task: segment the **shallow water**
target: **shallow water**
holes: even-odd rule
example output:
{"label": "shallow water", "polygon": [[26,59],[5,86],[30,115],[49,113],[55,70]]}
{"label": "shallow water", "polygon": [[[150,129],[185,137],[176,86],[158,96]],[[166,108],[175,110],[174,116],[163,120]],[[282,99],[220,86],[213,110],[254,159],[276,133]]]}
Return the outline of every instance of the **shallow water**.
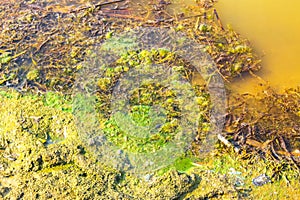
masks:
{"label": "shallow water", "polygon": [[[216,6],[218,12],[222,20],[223,24],[232,24],[234,30],[240,33],[243,37],[248,38],[256,51],[262,57],[262,70],[257,73],[263,79],[270,83],[270,85],[280,89],[300,86],[300,57],[300,15],[299,11],[300,7],[300,1],[289,0],[285,1],[279,0],[219,0]],[[262,82],[261,80],[245,75],[236,78],[230,86],[235,92],[252,92],[259,87],[257,83]],[[74,9],[81,5],[89,5],[86,0],[75,1],[73,0],[63,0],[59,2],[55,0],[43,0],[44,4],[55,10],[55,8],[62,12],[64,11],[61,7],[67,7],[66,11]],[[196,5],[195,0],[171,0],[174,4],[169,7],[170,11],[176,13],[184,12],[188,15],[194,15],[195,10],[191,9],[188,5],[192,6]],[[146,6],[149,2],[138,0],[134,0],[129,2],[135,6],[136,11],[140,9],[144,11],[151,8]],[[92,0],[90,2],[99,3],[99,0]],[[108,4],[108,7],[113,6]],[[153,2],[154,0],[149,1]]]}
{"label": "shallow water", "polygon": [[[300,86],[300,11],[300,1],[288,0],[284,1],[280,0],[219,0],[216,7],[221,19],[224,24],[231,24],[233,28],[243,36],[249,39],[252,45],[258,54],[262,56],[262,70],[257,74],[265,80],[272,86],[276,88],[281,89]],[[236,79],[232,85],[232,87],[235,91],[242,92],[252,92],[258,88],[257,83],[262,82],[255,78],[248,76],[244,76],[241,78]]]}

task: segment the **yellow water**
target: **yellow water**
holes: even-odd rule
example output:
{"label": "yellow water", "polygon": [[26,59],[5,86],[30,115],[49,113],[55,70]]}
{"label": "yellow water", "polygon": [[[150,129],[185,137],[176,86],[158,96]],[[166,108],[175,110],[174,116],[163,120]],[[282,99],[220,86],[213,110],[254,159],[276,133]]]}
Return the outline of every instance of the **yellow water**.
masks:
{"label": "yellow water", "polygon": [[[216,7],[221,19],[224,24],[231,24],[233,28],[243,36],[249,39],[252,45],[258,54],[262,56],[262,70],[257,74],[275,88],[281,89],[300,86],[300,1],[296,0],[219,0]],[[242,92],[253,92],[257,87],[257,83],[261,82],[257,79],[248,76],[244,76],[233,81],[232,87],[235,91]]]}
{"label": "yellow water", "polygon": [[[281,89],[300,86],[300,0],[218,0],[216,7],[223,24],[231,24],[234,29],[244,37],[249,39],[256,52],[262,57],[262,70],[257,73],[262,79],[266,81],[272,86],[276,88]],[[237,92],[253,92],[259,87],[257,83],[264,82],[252,77],[243,75],[234,80],[230,87]],[[188,11],[190,15],[194,11],[185,6],[177,6],[182,4],[189,5],[196,5],[195,0],[173,0],[174,7],[170,7],[177,13]],[[73,0],[62,0],[67,4],[74,4]],[[135,0],[135,3],[147,2],[149,1]],[[86,2],[84,0],[78,2]]]}

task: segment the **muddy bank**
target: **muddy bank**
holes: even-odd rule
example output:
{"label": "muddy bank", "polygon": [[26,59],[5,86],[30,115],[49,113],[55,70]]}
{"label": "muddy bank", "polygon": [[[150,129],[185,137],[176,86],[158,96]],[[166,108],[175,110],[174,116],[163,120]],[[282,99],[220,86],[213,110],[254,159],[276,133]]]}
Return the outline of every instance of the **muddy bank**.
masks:
{"label": "muddy bank", "polygon": [[[53,105],[46,103],[50,100],[37,96],[24,96],[15,92],[1,93],[1,107],[0,111],[1,115],[1,132],[0,136],[1,140],[1,172],[0,176],[1,192],[1,196],[5,199],[50,199],[63,198],[72,199],[76,198],[85,199],[163,199],[175,199],[183,197],[187,194],[200,197],[224,195],[229,192],[231,196],[237,196],[237,192],[227,179],[216,173],[205,171],[200,171],[197,173],[180,173],[174,168],[161,175],[150,174],[148,178],[131,175],[115,170],[104,165],[94,157],[93,152],[89,152],[85,147],[77,133],[73,118],[71,113],[64,109],[68,107],[67,103],[60,102],[60,107],[55,109]],[[201,187],[207,187],[204,191],[200,191],[196,194],[190,193],[196,188]],[[59,96],[56,96],[55,100],[59,102]],[[206,181],[206,175],[210,181]]]}
{"label": "muddy bank", "polygon": [[[264,159],[252,150],[252,152],[238,154],[229,148],[224,148],[221,142],[216,144],[216,148],[207,158],[190,160],[187,167],[183,162],[164,170],[138,177],[106,166],[87,149],[76,131],[73,117],[69,110],[70,102],[58,93],[46,97],[34,95],[22,95],[18,92],[8,91],[1,93],[0,151],[1,155],[0,186],[0,194],[3,199],[54,199],[61,198],[72,199],[76,198],[85,199],[197,199],[214,199],[227,198],[232,199],[264,197],[269,200],[275,197],[294,199],[299,195],[299,184],[297,171],[285,162],[273,161],[269,159]],[[270,178],[270,182],[266,182],[261,186],[254,186],[253,180],[262,174],[263,172]]]}

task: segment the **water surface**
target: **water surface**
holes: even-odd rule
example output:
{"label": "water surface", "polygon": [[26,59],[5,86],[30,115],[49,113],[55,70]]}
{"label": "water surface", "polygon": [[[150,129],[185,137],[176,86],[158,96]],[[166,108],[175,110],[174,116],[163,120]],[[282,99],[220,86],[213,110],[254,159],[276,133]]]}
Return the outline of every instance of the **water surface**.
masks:
{"label": "water surface", "polygon": [[[258,74],[272,86],[276,88],[281,89],[300,86],[300,5],[300,1],[290,0],[283,1],[281,0],[219,0],[216,7],[219,14],[224,24],[231,24],[233,28],[243,36],[249,39],[252,45],[258,54],[262,56],[262,69]],[[245,76],[238,79],[233,83],[232,88],[237,91],[242,92],[253,92],[257,87],[258,79]]]}

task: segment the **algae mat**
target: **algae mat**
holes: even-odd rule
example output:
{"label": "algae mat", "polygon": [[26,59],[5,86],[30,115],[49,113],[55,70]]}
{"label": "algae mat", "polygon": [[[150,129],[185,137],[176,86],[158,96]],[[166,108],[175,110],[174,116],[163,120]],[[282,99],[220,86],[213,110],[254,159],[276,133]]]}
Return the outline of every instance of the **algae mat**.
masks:
{"label": "algae mat", "polygon": [[[6,199],[58,199],[62,198],[71,199],[208,199],[224,199],[257,198],[263,195],[264,199],[284,198],[295,199],[299,194],[299,182],[295,171],[284,163],[265,161],[255,155],[244,160],[245,155],[236,156],[236,154],[223,148],[217,150],[204,159],[196,161],[186,160],[178,160],[170,167],[157,172],[138,177],[104,165],[94,154],[88,151],[77,132],[73,116],[70,111],[71,103],[59,94],[55,93],[45,96],[23,95],[14,91],[1,92],[1,122],[0,126],[1,130],[1,198]],[[278,176],[272,177],[272,183],[268,183],[262,186],[256,186],[252,185],[252,179],[265,172],[270,177],[275,171],[280,169],[283,180]],[[46,131],[50,135],[45,135]],[[52,140],[48,141],[50,136]]]}

